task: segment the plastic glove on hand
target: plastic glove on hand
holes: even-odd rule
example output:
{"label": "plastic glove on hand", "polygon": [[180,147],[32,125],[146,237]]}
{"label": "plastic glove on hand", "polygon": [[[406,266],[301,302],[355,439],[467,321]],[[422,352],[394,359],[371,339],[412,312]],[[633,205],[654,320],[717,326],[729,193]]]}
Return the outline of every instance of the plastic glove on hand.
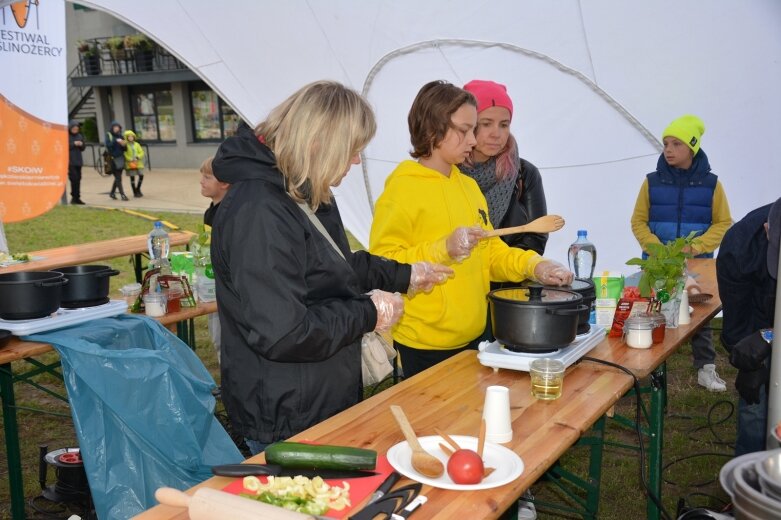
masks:
{"label": "plastic glove on hand", "polygon": [[459,227],[449,235],[446,241],[446,245],[448,254],[453,261],[459,262],[464,260],[470,256],[472,250],[486,234],[484,229],[477,225],[469,227]]}
{"label": "plastic glove on hand", "polygon": [[552,260],[544,260],[535,267],[534,274],[535,279],[545,285],[550,285],[563,286],[570,285],[574,279],[574,274],[561,264]]}
{"label": "plastic glove on hand", "polygon": [[429,262],[422,261],[412,264],[412,266],[409,289],[406,296],[411,297],[420,292],[428,293],[432,290],[434,286],[445,282],[449,278],[453,276],[454,272],[452,269],[446,266]]}
{"label": "plastic glove on hand", "polygon": [[377,310],[377,322],[374,330],[377,332],[386,332],[402,318],[404,311],[404,303],[400,293],[392,293],[379,290],[374,290],[368,293]]}

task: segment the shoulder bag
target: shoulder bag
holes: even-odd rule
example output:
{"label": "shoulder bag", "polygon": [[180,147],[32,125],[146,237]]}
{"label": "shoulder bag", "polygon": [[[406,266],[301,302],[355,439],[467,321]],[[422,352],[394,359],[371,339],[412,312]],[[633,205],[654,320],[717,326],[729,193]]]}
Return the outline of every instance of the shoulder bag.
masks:
{"label": "shoulder bag", "polygon": [[[363,335],[361,345],[362,377],[364,386],[374,385],[382,381],[392,373],[393,369],[392,361],[396,358],[396,351],[382,335],[376,332],[370,332]],[[304,203],[297,203],[301,208],[321,235],[326,239],[339,255],[346,261],[344,255],[335,243],[319,219],[308,205]]]}

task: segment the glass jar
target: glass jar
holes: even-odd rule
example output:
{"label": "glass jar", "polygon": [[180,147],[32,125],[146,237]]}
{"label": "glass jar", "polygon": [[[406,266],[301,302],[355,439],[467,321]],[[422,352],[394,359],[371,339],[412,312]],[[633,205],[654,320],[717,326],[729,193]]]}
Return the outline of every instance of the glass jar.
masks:
{"label": "glass jar", "polygon": [[646,317],[652,320],[653,325],[652,334],[652,343],[655,344],[663,343],[665,337],[666,319],[662,313],[658,312],[651,312],[649,313],[643,313],[638,316]]}
{"label": "glass jar", "polygon": [[162,293],[155,292],[153,293],[149,293],[143,296],[143,299],[145,307],[145,315],[152,317],[163,317],[166,313],[166,296]]}
{"label": "glass jar", "polygon": [[642,316],[634,316],[627,319],[624,324],[624,335],[627,346],[640,349],[648,349],[653,343],[653,339],[652,332],[655,326],[655,322],[651,318]]}

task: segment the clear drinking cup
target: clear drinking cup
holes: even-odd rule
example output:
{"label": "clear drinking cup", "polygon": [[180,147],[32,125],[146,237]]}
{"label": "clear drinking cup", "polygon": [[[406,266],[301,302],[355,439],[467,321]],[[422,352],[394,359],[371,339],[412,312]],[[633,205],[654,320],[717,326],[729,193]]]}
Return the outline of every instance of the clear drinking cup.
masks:
{"label": "clear drinking cup", "polygon": [[559,360],[544,358],[533,360],[530,366],[531,388],[531,393],[535,398],[543,400],[554,400],[560,397],[562,393],[563,381],[565,368],[563,363]]}

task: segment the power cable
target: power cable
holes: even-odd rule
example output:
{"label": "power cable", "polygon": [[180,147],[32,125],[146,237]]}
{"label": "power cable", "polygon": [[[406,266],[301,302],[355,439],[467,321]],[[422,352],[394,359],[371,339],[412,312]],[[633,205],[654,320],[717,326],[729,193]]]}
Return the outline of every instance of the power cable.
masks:
{"label": "power cable", "polygon": [[641,429],[642,413],[641,389],[639,381],[633,372],[625,367],[619,364],[600,359],[584,356],[577,362],[589,361],[618,369],[626,373],[632,378],[636,399],[635,431],[638,439],[639,457],[639,474],[642,485],[647,495],[657,507],[662,517],[668,520],[673,519],[666,510],[661,502],[660,497],[657,496],[650,487],[646,478],[645,451],[643,433]]}

